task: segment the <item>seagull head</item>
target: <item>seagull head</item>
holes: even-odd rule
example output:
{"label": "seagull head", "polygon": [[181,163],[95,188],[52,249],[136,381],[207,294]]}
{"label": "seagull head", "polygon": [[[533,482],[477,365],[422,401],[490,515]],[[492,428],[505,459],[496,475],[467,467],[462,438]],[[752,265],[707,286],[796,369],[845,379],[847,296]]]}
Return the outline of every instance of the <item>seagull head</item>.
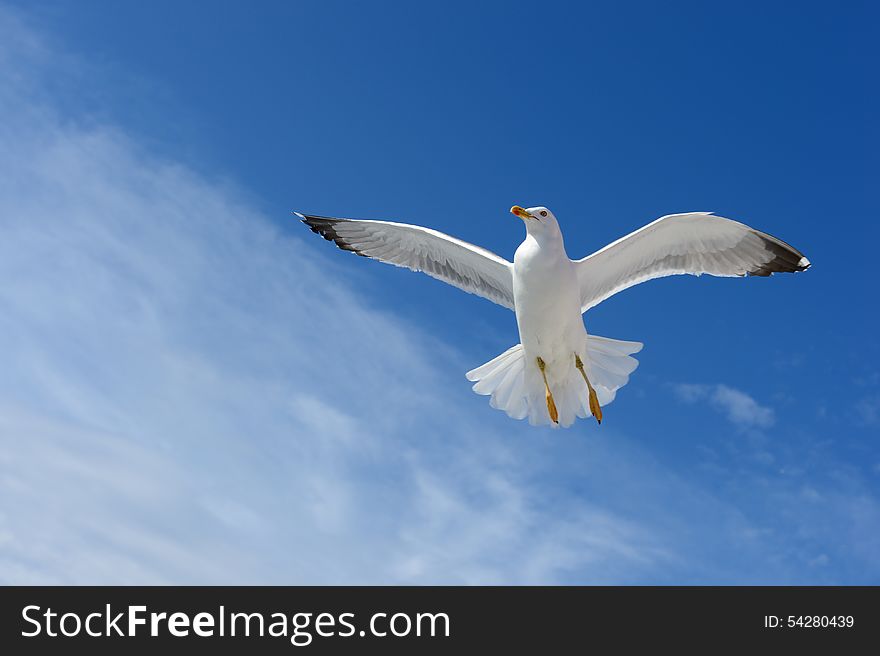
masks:
{"label": "seagull head", "polygon": [[555,216],[550,210],[543,206],[533,207],[526,209],[516,205],[511,208],[510,212],[521,219],[525,224],[528,233],[536,238],[558,236],[560,235],[560,230]]}

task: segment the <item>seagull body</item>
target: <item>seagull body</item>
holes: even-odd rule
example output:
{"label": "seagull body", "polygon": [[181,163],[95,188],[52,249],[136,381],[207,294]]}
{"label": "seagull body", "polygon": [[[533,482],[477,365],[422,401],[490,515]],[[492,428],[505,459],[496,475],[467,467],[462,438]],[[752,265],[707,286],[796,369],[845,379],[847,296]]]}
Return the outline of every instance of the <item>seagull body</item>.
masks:
{"label": "seagull body", "polygon": [[[526,238],[515,253],[513,265],[513,286],[515,310],[524,362],[536,362],[539,357],[544,363],[544,371],[551,391],[566,388],[566,382],[575,375],[573,354],[578,353],[584,360],[587,334],[580,310],[580,296],[574,263],[567,256],[560,230],[538,230],[535,223],[535,230],[528,230]],[[529,406],[540,410],[545,393],[540,366],[527,368],[525,375],[525,389],[529,391]],[[562,425],[568,425],[575,420],[567,411],[571,407],[575,415],[578,407],[563,403],[557,406],[563,410]],[[577,378],[574,385],[583,388],[584,382]],[[553,412],[548,410],[548,416],[552,419]]]}
{"label": "seagull body", "polygon": [[517,249],[512,263],[491,252],[435,230],[402,223],[332,218],[296,213],[309,228],[349,252],[421,272],[514,310],[521,342],[466,375],[476,393],[491,396],[490,404],[516,419],[528,418],[532,425],[570,426],[579,417],[594,416],[601,424],[603,407],[612,401],[639,363],[631,355],[642,349],[642,343],[610,339],[587,334],[582,313],[621,290],[653,278],[679,274],[730,276],[768,276],[773,273],[803,271],[811,265],[804,255],[781,240],[737,222],[702,212],[667,215],[580,260],[569,260],[556,218],[546,207],[523,208],[515,205],[510,211],[525,222],[526,238]]}

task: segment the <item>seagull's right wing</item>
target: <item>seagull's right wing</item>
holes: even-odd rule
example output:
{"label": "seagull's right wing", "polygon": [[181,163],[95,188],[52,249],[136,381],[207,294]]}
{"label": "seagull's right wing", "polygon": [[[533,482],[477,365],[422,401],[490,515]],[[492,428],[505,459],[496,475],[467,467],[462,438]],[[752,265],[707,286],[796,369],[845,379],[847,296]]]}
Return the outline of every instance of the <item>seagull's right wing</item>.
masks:
{"label": "seagull's right wing", "polygon": [[581,308],[583,312],[622,290],[650,279],[679,274],[726,276],[768,276],[773,273],[803,271],[811,265],[801,252],[777,238],[735,221],[703,212],[693,212],[665,216],[618,240],[587,257],[575,262],[581,295]]}
{"label": "seagull's right wing", "polygon": [[512,264],[492,252],[434,230],[414,225],[381,221],[332,218],[295,213],[314,232],[335,243],[341,249],[384,262],[422,272],[468,292],[485,298],[510,309],[514,308],[512,284]]}

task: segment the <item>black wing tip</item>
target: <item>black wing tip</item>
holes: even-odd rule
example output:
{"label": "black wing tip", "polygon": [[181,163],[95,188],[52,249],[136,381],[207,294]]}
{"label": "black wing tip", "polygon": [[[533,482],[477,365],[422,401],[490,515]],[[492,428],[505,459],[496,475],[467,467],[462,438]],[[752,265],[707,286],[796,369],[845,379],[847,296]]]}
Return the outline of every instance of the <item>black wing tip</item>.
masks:
{"label": "black wing tip", "polygon": [[339,235],[335,228],[336,224],[347,221],[342,219],[312,215],[308,215],[297,212],[293,213],[313,232],[321,236],[328,241],[333,241],[340,249],[355,253],[361,256],[365,255]]}
{"label": "black wing tip", "polygon": [[777,273],[795,273],[804,271],[811,267],[811,262],[798,250],[786,243],[774,237],[755,231],[761,239],[764,247],[772,256],[770,260],[748,271],[748,275],[764,277]]}

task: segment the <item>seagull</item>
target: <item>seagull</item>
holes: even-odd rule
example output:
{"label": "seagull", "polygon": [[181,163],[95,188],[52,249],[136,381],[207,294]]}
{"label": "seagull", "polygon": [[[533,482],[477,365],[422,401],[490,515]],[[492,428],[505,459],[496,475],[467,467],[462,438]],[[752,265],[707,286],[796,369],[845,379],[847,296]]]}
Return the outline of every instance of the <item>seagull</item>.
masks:
{"label": "seagull", "polygon": [[776,237],[707,211],[666,215],[580,260],[568,258],[557,219],[545,206],[526,208],[516,205],[509,211],[525,223],[526,236],[511,262],[483,248],[429,228],[397,222],[324,217],[293,212],[314,232],[355,254],[423,273],[515,311],[520,343],[466,374],[476,393],[492,397],[489,404],[516,419],[529,419],[530,424],[569,427],[578,418],[594,417],[601,425],[603,411],[639,364],[633,356],[644,344],[587,334],[582,314],[626,288],[656,278],[679,274],[726,276],[769,276],[774,273],[805,271],[811,264],[801,252]]}

